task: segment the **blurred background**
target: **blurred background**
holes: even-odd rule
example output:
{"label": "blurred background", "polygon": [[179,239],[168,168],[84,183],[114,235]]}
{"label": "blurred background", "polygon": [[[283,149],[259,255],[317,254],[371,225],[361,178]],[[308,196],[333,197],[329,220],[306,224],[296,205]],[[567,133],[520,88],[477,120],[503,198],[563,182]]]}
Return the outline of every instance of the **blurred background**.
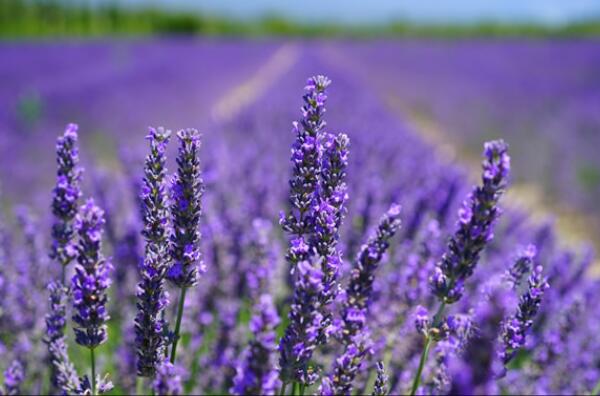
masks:
{"label": "blurred background", "polygon": [[68,122],[79,122],[85,149],[94,154],[94,162],[110,168],[122,152],[139,145],[148,125],[165,125],[175,129],[189,125],[212,131],[279,86],[285,78],[299,88],[288,95],[298,96],[307,72],[341,74],[357,82],[348,95],[375,95],[383,108],[448,157],[475,167],[483,141],[503,137],[511,146],[514,163],[513,202],[545,217],[551,211],[568,236],[596,240],[600,226],[600,40],[600,2],[593,0],[503,0],[409,1],[307,0],[300,2],[283,1],[181,0],[1,0],[0,9],[0,181],[5,199],[47,205],[47,196],[36,191],[50,192],[53,179],[53,141]]}

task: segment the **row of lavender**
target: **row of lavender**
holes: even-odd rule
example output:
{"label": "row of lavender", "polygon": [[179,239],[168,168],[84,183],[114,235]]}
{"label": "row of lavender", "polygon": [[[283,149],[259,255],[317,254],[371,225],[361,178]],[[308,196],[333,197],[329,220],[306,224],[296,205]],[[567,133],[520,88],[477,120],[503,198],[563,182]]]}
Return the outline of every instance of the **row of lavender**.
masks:
{"label": "row of lavender", "polygon": [[[7,252],[2,269],[2,339],[5,352],[14,363],[6,368],[4,392],[46,392],[52,385],[71,393],[108,391],[109,383],[103,376],[82,376],[90,370],[109,374],[117,392],[134,392],[137,380],[138,391],[212,393],[325,393],[488,393],[493,392],[564,393],[592,391],[600,378],[594,340],[596,283],[584,276],[592,257],[560,249],[549,226],[532,226],[524,214],[509,211],[495,224],[510,165],[505,145],[497,141],[486,146],[482,184],[471,192],[459,169],[436,158],[434,152],[388,114],[369,92],[354,97],[357,83],[342,73],[331,70],[338,88],[331,97],[331,124],[343,128],[348,134],[330,134],[323,121],[327,79],[309,79],[300,122],[294,125],[291,180],[285,158],[290,136],[283,134],[295,104],[293,79],[282,81],[277,91],[262,98],[233,122],[219,127],[219,134],[205,137],[204,182],[199,178],[198,135],[190,130],[178,133],[177,173],[166,187],[169,132],[159,129],[150,131],[151,151],[139,172],[96,178],[83,189],[97,198],[78,209],[80,172],[75,163],[74,132],[71,127],[59,142],[59,175],[54,196],[53,254],[47,259],[45,238],[27,211],[18,210],[22,232],[4,233]],[[308,74],[315,64],[309,59],[295,67],[291,75]],[[63,329],[72,315],[78,349]],[[100,240],[105,240],[114,271],[101,254]],[[55,279],[48,313],[46,283]],[[131,197],[117,186],[133,186]],[[285,209],[279,225],[275,225],[278,209]],[[566,370],[574,374],[568,379],[556,374]],[[71,286],[66,299],[62,285]]]}
{"label": "row of lavender", "polygon": [[540,183],[553,199],[593,213],[598,218],[596,202],[600,196],[600,164],[594,148],[600,144],[600,120],[597,109],[600,104],[600,76],[597,69],[600,64],[600,48],[595,40],[567,40],[563,41],[541,40],[467,40],[458,42],[418,41],[388,42],[338,45],[350,62],[364,70],[370,70],[368,80],[400,103],[404,111],[439,123],[458,145],[476,152],[484,141],[500,133],[512,141],[517,159],[515,181]]}
{"label": "row of lavender", "polygon": [[85,166],[114,167],[115,147],[135,147],[144,136],[144,127],[149,124],[168,124],[177,127],[192,125],[203,129],[210,125],[211,110],[218,99],[231,89],[246,79],[279,47],[269,42],[250,44],[238,41],[181,39],[177,40],[131,40],[66,41],[37,43],[0,43],[0,56],[5,60],[0,67],[0,79],[3,83],[0,98],[0,179],[15,186],[5,193],[13,198],[24,194],[35,199],[26,200],[30,204],[43,205],[45,198],[40,195],[41,189],[49,190],[52,183],[50,172],[39,172],[28,164],[33,160],[45,169],[52,166],[54,160],[46,148],[53,143],[56,134],[48,132],[59,130],[68,122],[74,120],[88,127],[81,132],[85,138],[82,142],[94,155],[81,158]]}

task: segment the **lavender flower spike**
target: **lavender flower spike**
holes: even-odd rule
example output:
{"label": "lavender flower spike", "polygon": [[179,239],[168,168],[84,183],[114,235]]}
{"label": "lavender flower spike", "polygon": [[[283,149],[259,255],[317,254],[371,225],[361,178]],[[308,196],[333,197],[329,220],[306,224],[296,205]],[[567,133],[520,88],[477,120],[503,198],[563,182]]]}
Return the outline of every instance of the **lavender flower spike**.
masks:
{"label": "lavender flower spike", "polygon": [[362,333],[355,335],[345,349],[344,353],[334,361],[332,372],[329,377],[324,378],[323,382],[319,390],[322,396],[345,395],[350,395],[352,390],[352,384],[363,360],[365,356],[369,351],[370,344],[366,333]]}
{"label": "lavender flower spike", "polygon": [[72,279],[73,300],[75,311],[73,318],[75,325],[76,342],[81,345],[92,349],[104,343],[107,338],[106,323],[109,317],[106,311],[107,296],[106,291],[111,282],[109,276],[112,265],[103,256],[101,252],[101,243],[104,221],[104,212],[94,204],[93,199],[88,199],[81,208],[74,224],[80,239],[78,249],[78,264],[75,268],[76,272]]}
{"label": "lavender flower spike", "polygon": [[56,185],[53,190],[52,211],[55,219],[52,228],[52,242],[50,257],[60,263],[63,267],[63,278],[61,282],[65,283],[64,274],[65,267],[77,256],[74,239],[73,221],[77,213],[78,203],[81,193],[79,185],[82,171],[78,164],[79,158],[77,143],[77,125],[69,123],[63,135],[57,139],[56,149],[57,157],[57,178]]}
{"label": "lavender flower spike", "polygon": [[414,378],[410,394],[415,395],[421,381],[421,375],[433,341],[439,341],[433,336],[443,334],[443,316],[446,305],[457,302],[462,296],[465,282],[472,274],[479,260],[480,254],[486,245],[493,237],[494,223],[501,213],[498,202],[506,187],[510,166],[510,158],[507,153],[508,145],[501,140],[485,143],[482,178],[482,185],[475,187],[459,211],[458,229],[450,239],[446,251],[436,266],[434,274],[430,277],[429,281],[433,294],[437,296],[441,302],[431,321],[431,329],[425,336],[425,342],[416,374]]}
{"label": "lavender flower spike", "polygon": [[[528,280],[528,290],[521,296],[516,313],[503,323],[501,336],[504,347],[500,350],[499,355],[504,367],[510,362],[515,355],[517,351],[525,345],[527,331],[533,325],[533,320],[537,313],[545,290],[549,288],[547,280],[542,274],[543,266],[536,266],[533,270]],[[505,374],[505,369],[498,375],[502,378]]]}
{"label": "lavender flower spike", "polygon": [[53,386],[66,394],[73,394],[78,393],[81,385],[79,377],[74,366],[68,357],[66,339],[63,331],[66,321],[66,308],[67,290],[60,282],[51,282],[48,287],[50,294],[50,312],[46,316],[46,334],[43,341],[47,343],[53,370],[52,371],[52,380]]}
{"label": "lavender flower spike", "polygon": [[168,302],[167,293],[164,289],[164,278],[170,262],[168,247],[169,234],[168,221],[169,215],[167,194],[165,190],[165,178],[167,173],[165,152],[171,132],[162,128],[150,128],[149,138],[151,150],[145,161],[143,185],[141,195],[144,227],[142,234],[146,240],[144,261],[140,264],[140,281],[137,288],[137,314],[135,320],[135,338],[137,354],[137,375],[145,377],[153,377],[157,366],[164,356],[166,323],[162,314]]}
{"label": "lavender flower spike", "polygon": [[330,327],[332,326],[332,315],[328,307],[335,299],[338,288],[337,278],[342,259],[341,251],[337,248],[339,237],[339,232],[346,209],[345,204],[348,198],[347,189],[345,182],[348,159],[348,151],[349,139],[344,133],[336,136],[329,134],[324,138],[321,165],[321,175],[319,189],[319,205],[315,212],[315,240],[314,244],[321,259],[321,266],[323,273],[323,291],[321,297],[322,312],[324,317],[322,327],[321,343],[326,343]]}
{"label": "lavender flower spike", "polygon": [[372,394],[372,396],[383,396],[387,395],[387,387],[388,377],[385,373],[383,361],[378,361],[376,365],[377,369],[377,375]]}
{"label": "lavender flower spike", "polygon": [[162,361],[160,365],[157,368],[156,377],[152,384],[154,394],[159,395],[178,395],[182,393],[183,388],[181,378],[176,367],[171,363],[167,361]]}
{"label": "lavender flower spike", "polygon": [[461,298],[465,280],[471,276],[479,260],[480,255],[485,246],[493,237],[493,231],[494,223],[501,213],[498,202],[505,189],[510,168],[510,158],[507,153],[508,146],[501,140],[486,143],[484,147],[484,153],[482,185],[475,188],[464,203],[462,208],[459,212],[458,230],[449,241],[447,249],[430,280],[433,291],[444,303],[449,304],[456,302]]}
{"label": "lavender flower spike", "polygon": [[171,210],[173,229],[170,239],[170,254],[173,262],[167,273],[167,278],[174,284],[180,288],[180,293],[172,349],[170,359],[174,364],[184,306],[186,290],[198,282],[199,274],[204,272],[205,268],[201,260],[199,245],[201,236],[199,228],[202,210],[201,205],[201,199],[204,187],[200,167],[198,153],[200,145],[200,135],[196,129],[185,129],[177,133],[180,143],[177,160],[178,168],[172,182],[172,201]]}
{"label": "lavender flower spike", "polygon": [[199,162],[198,153],[200,146],[200,133],[194,129],[184,129],[177,133],[180,144],[177,160],[178,168],[171,185],[172,201],[171,209],[173,224],[173,231],[171,238],[170,252],[173,262],[167,274],[168,279],[179,288],[187,288],[193,286],[197,283],[200,273],[204,272],[205,268],[201,260],[199,245],[201,236],[199,229],[200,217],[202,212],[201,199],[204,189]]}
{"label": "lavender flower spike", "polygon": [[250,322],[250,329],[254,337],[246,351],[243,354],[242,363],[236,368],[237,373],[234,379],[233,387],[230,392],[237,395],[254,394],[259,395],[274,395],[280,384],[277,371],[274,368],[273,355],[277,349],[275,329],[280,320],[272,300],[272,297],[268,294],[262,294],[260,298],[256,311]]}
{"label": "lavender flower spike", "polygon": [[284,384],[295,381],[305,385],[310,385],[316,381],[317,375],[307,366],[312,354],[317,345],[323,317],[320,311],[320,298],[323,288],[323,273],[318,263],[307,261],[302,261],[297,264],[297,277],[295,285],[293,301],[288,317],[290,322],[279,344],[280,357],[279,361],[280,369],[280,377]]}
{"label": "lavender flower spike", "polygon": [[343,304],[342,316],[343,322],[343,336],[347,345],[354,336],[361,332],[365,325],[368,306],[371,295],[375,272],[383,256],[389,245],[389,241],[395,234],[400,227],[401,223],[400,216],[401,208],[399,205],[393,204],[380,220],[379,224],[375,233],[361,249],[358,255],[356,263],[351,272],[349,285],[346,290],[346,299]]}
{"label": "lavender flower spike", "polygon": [[93,199],[88,199],[82,207],[76,218],[75,225],[79,237],[78,254],[78,263],[75,268],[75,274],[72,279],[73,301],[75,312],[73,316],[75,336],[75,342],[90,349],[91,373],[91,391],[92,395],[96,394],[96,384],[101,385],[103,389],[109,389],[112,385],[107,381],[97,381],[95,369],[95,358],[94,349],[107,341],[107,322],[109,318],[106,310],[107,296],[107,290],[111,282],[109,274],[113,266],[102,256],[101,247],[104,220],[104,212],[94,204]]}
{"label": "lavender flower spike", "polygon": [[319,180],[319,143],[323,129],[326,125],[323,116],[325,112],[326,90],[331,81],[323,76],[316,76],[308,79],[303,98],[302,117],[301,121],[293,123],[293,130],[296,135],[296,139],[292,147],[291,161],[293,165],[293,172],[290,182],[290,196],[291,212],[286,216],[282,213],[280,223],[284,230],[296,236],[291,242],[287,257],[292,269],[301,261],[305,260],[309,255],[308,238],[312,232],[315,221],[314,207],[318,205],[317,190]]}
{"label": "lavender flower spike", "polygon": [[4,385],[1,394],[4,395],[17,395],[21,394],[20,388],[25,378],[25,375],[23,366],[18,360],[14,360],[7,368],[4,373]]}
{"label": "lavender flower spike", "polygon": [[508,282],[511,286],[513,290],[517,288],[520,285],[524,275],[530,271],[532,267],[533,261],[537,253],[535,245],[530,244],[521,252],[509,270],[506,271],[505,277]]}
{"label": "lavender flower spike", "polygon": [[401,226],[400,215],[401,209],[399,205],[393,204],[387,212],[381,218],[375,234],[371,236],[366,244],[362,247],[350,276],[350,283],[346,290],[346,297],[342,309],[342,318],[343,322],[342,333],[344,348],[343,354],[337,358],[334,364],[333,371],[330,375],[329,384],[325,381],[320,392],[326,395],[328,386],[336,394],[350,394],[355,376],[368,350],[368,333],[365,329],[366,325],[368,308],[371,296],[375,272],[385,252],[389,246],[389,241]]}
{"label": "lavender flower spike", "polygon": [[[291,210],[286,217],[282,212],[280,222],[282,229],[292,235],[286,258],[295,277],[293,302],[289,314],[289,323],[279,344],[280,358],[280,377],[284,385],[292,381],[297,381],[304,385],[309,385],[316,381],[316,374],[309,369],[308,363],[321,337],[323,321],[322,307],[324,274],[321,263],[315,256],[315,221],[319,207],[318,190],[321,170],[319,146],[325,124],[323,117],[325,112],[326,90],[331,81],[323,76],[316,76],[308,79],[303,98],[302,119],[294,124],[293,132],[297,135],[292,148],[291,160],[294,167],[290,181],[290,198]],[[329,209],[330,203],[324,202]]]}

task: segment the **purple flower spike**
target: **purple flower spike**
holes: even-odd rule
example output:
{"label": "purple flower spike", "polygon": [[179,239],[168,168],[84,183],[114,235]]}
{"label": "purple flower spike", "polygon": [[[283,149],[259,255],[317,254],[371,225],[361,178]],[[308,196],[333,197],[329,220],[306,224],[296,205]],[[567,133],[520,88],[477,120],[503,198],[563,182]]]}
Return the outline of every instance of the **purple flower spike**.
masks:
{"label": "purple flower spike", "polygon": [[344,323],[343,336],[348,339],[353,337],[363,329],[371,296],[375,273],[384,254],[389,246],[389,242],[401,226],[400,213],[402,208],[398,205],[394,204],[390,208],[381,218],[375,233],[361,249],[358,255],[356,263],[350,275],[350,282],[346,290],[346,299],[343,306],[342,317]]}
{"label": "purple flower spike", "polygon": [[320,395],[350,395],[352,390],[352,384],[359,370],[364,357],[370,352],[370,344],[368,337],[364,332],[353,337],[351,341],[345,349],[344,353],[334,361],[332,372],[327,380],[320,386]]}
{"label": "purple flower spike", "polygon": [[137,291],[137,307],[138,311],[135,320],[135,338],[137,353],[137,375],[147,377],[153,377],[157,366],[164,356],[165,342],[165,336],[167,328],[163,313],[168,302],[168,296],[164,288],[164,278],[170,262],[168,247],[169,235],[168,221],[169,217],[168,198],[165,188],[165,182],[167,172],[165,150],[170,138],[171,132],[162,128],[151,128],[148,137],[150,141],[150,152],[145,161],[143,185],[141,196],[144,227],[142,234],[146,240],[144,261],[140,264],[140,280]]}
{"label": "purple flower spike", "polygon": [[289,324],[279,344],[280,358],[279,363],[281,368],[280,375],[283,382],[297,381],[307,385],[314,383],[317,375],[309,369],[308,364],[313,352],[317,345],[323,317],[320,311],[320,298],[323,288],[323,274],[319,264],[303,261],[297,264],[297,279],[295,284],[294,297],[289,316]]}
{"label": "purple flower spike", "polygon": [[505,277],[510,284],[513,289],[516,289],[521,283],[525,274],[531,270],[533,263],[533,261],[537,253],[537,250],[535,246],[530,244],[525,248],[517,258],[511,268],[507,272]]}
{"label": "purple flower spike", "polygon": [[165,360],[157,368],[156,377],[152,384],[154,394],[167,396],[172,395],[177,395],[181,394],[183,390],[181,376],[176,366]]}
{"label": "purple flower spike", "polygon": [[254,394],[259,395],[274,395],[280,384],[277,371],[274,367],[274,355],[277,349],[275,329],[280,320],[270,295],[263,293],[250,323],[250,329],[254,337],[249,346],[243,354],[242,360],[236,369],[236,375],[233,381],[232,393],[238,395]]}
{"label": "purple flower spike", "polygon": [[464,203],[459,213],[458,229],[449,241],[446,252],[438,264],[435,272],[430,281],[434,293],[446,304],[454,303],[460,299],[464,291],[463,287],[465,280],[471,276],[479,260],[480,255],[485,246],[493,237],[494,223],[501,213],[498,202],[505,189],[510,168],[510,159],[507,153],[508,146],[501,140],[486,143],[484,153],[482,185],[475,188]]}
{"label": "purple flower spike", "polygon": [[79,377],[73,365],[68,357],[66,339],[64,333],[64,328],[66,321],[66,308],[67,290],[60,282],[54,282],[49,284],[48,289],[50,293],[50,311],[46,316],[46,334],[43,340],[48,346],[50,360],[52,364],[52,383],[55,388],[61,390],[67,394],[76,393],[80,386],[80,382]]}
{"label": "purple flower spike", "polygon": [[383,396],[387,395],[387,387],[388,377],[385,372],[384,365],[382,361],[378,361],[376,365],[377,371],[377,375],[372,394],[372,396]]}
{"label": "purple flower spike", "polygon": [[198,153],[200,146],[200,133],[194,129],[185,129],[177,133],[180,144],[177,160],[178,170],[173,179],[171,188],[172,200],[171,211],[173,227],[170,250],[172,263],[167,273],[167,278],[179,288],[187,288],[197,284],[200,274],[205,272],[205,268],[202,262],[199,247],[201,236],[199,229],[200,217],[202,213],[201,200],[204,189],[201,173]]}
{"label": "purple flower spike", "polygon": [[[326,89],[330,85],[330,80],[323,76],[317,76],[309,79],[305,88],[306,93],[303,97],[302,118],[300,122],[294,123],[293,131],[296,135],[296,139],[292,147],[291,161],[293,165],[293,172],[290,182],[290,203],[292,208],[290,214],[282,216],[280,222],[284,230],[297,236],[297,239],[306,240],[311,233],[315,222],[314,208],[318,205],[317,192],[319,180],[319,147],[322,131],[326,124],[323,118],[325,111]],[[290,247],[287,258],[292,268],[299,262],[306,259],[308,252],[292,252]]]}
{"label": "purple flower spike", "polygon": [[75,269],[75,274],[72,279],[73,301],[75,312],[72,318],[76,325],[74,329],[77,343],[88,348],[94,348],[104,343],[107,339],[107,332],[106,323],[109,318],[106,308],[107,298],[106,291],[111,282],[109,276],[112,266],[103,256],[101,252],[101,240],[104,222],[104,212],[94,204],[93,199],[89,199],[81,208],[75,222],[75,228],[78,233],[80,241],[78,247],[78,263]]}
{"label": "purple flower spike", "polygon": [[366,328],[367,316],[371,296],[375,273],[383,256],[389,245],[390,240],[401,226],[400,215],[401,209],[399,205],[394,204],[381,218],[375,233],[361,249],[354,267],[351,272],[349,285],[346,290],[346,297],[342,309],[342,340],[344,344],[344,353],[336,359],[330,379],[333,386],[334,394],[350,394],[352,387],[352,383],[368,349],[368,332]]}
{"label": "purple flower spike", "polygon": [[321,163],[321,176],[319,190],[319,202],[315,210],[315,227],[314,244],[317,252],[321,258],[321,266],[324,276],[323,281],[324,285],[321,300],[323,318],[321,342],[325,343],[333,320],[332,315],[328,307],[335,299],[338,288],[337,277],[342,261],[342,254],[337,247],[340,236],[339,232],[346,209],[345,204],[348,199],[347,188],[345,181],[348,162],[348,152],[349,138],[343,134],[335,136],[329,134],[324,139]]}
{"label": "purple flower spike", "polygon": [[290,181],[290,199],[291,209],[288,215],[283,214],[280,220],[283,230],[292,235],[286,257],[294,278],[294,298],[289,315],[289,324],[280,342],[280,378],[285,383],[296,381],[308,386],[316,381],[316,374],[307,366],[315,348],[326,340],[324,328],[331,319],[324,306],[329,303],[333,294],[333,285],[339,264],[339,255],[335,250],[345,194],[344,178],[347,140],[342,134],[337,146],[333,142],[327,146],[323,161],[320,147],[323,136],[326,90],[330,82],[324,75],[309,78],[303,98],[302,120],[294,124],[295,141],[293,145],[291,158],[293,169]]}
{"label": "purple flower spike", "polygon": [[[518,350],[525,345],[527,332],[533,324],[533,320],[538,312],[544,292],[549,286],[547,280],[542,274],[543,269],[542,266],[538,266],[533,269],[528,281],[528,289],[520,298],[516,313],[504,322],[501,335],[503,346],[498,354],[505,367],[513,358]],[[502,378],[506,372],[505,368],[497,375]]]}
{"label": "purple flower spike", "polygon": [[57,177],[56,184],[53,190],[52,210],[54,217],[54,222],[52,228],[52,243],[50,257],[59,262],[62,266],[66,266],[74,260],[77,254],[74,238],[73,221],[77,213],[78,201],[81,196],[80,185],[82,170],[79,166],[79,157],[77,145],[78,136],[77,131],[78,127],[74,124],[69,124],[63,135],[57,139],[56,147],[57,161]]}
{"label": "purple flower spike", "polygon": [[4,373],[4,385],[2,391],[2,395],[17,395],[21,394],[20,388],[25,378],[25,374],[23,366],[18,360],[14,360],[7,368]]}

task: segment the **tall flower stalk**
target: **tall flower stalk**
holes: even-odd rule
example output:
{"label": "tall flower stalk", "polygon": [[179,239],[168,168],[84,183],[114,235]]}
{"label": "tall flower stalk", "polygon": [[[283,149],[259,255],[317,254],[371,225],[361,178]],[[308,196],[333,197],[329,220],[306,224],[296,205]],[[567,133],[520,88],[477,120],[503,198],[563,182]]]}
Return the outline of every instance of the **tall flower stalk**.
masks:
{"label": "tall flower stalk", "polygon": [[61,281],[65,286],[66,267],[77,257],[77,252],[73,224],[78,208],[78,201],[81,196],[80,185],[82,170],[79,166],[79,156],[77,144],[78,138],[77,131],[79,127],[75,124],[69,124],[63,135],[58,138],[56,145],[57,175],[56,184],[53,190],[52,209],[54,220],[52,228],[52,241],[50,257],[58,262],[61,266]]}
{"label": "tall flower stalk", "polygon": [[434,334],[438,334],[443,321],[443,317],[446,306],[457,302],[463,295],[465,282],[472,274],[479,261],[480,255],[486,245],[493,237],[494,224],[501,213],[498,202],[506,187],[510,166],[510,158],[507,153],[508,147],[502,140],[485,143],[484,151],[482,185],[475,188],[464,203],[459,213],[458,229],[450,239],[445,253],[442,257],[430,279],[430,283],[433,293],[441,301],[432,320],[430,329],[426,332],[424,345],[419,364],[411,389],[411,395],[415,394],[420,384],[422,372],[434,339]]}
{"label": "tall flower stalk", "polygon": [[164,278],[170,262],[169,247],[169,217],[168,198],[165,185],[167,172],[165,151],[170,138],[171,132],[162,128],[155,129],[151,128],[148,137],[150,144],[150,151],[145,161],[143,185],[141,193],[143,220],[144,228],[142,232],[146,242],[145,247],[145,255],[139,269],[141,278],[137,288],[137,314],[135,320],[135,336],[137,359],[137,375],[141,377],[153,377],[159,364],[164,357],[164,350],[166,346],[166,338],[167,324],[164,318],[164,310],[168,303],[168,296],[164,288]]}
{"label": "tall flower stalk", "polygon": [[167,273],[167,278],[180,289],[173,343],[170,358],[171,363],[175,363],[177,348],[187,289],[197,284],[200,274],[206,270],[202,261],[199,247],[201,236],[199,228],[202,210],[201,199],[204,188],[199,162],[200,134],[196,129],[185,129],[177,133],[180,144],[177,160],[178,169],[173,179],[171,188],[172,198],[171,210],[173,230],[170,239],[170,252],[172,263]]}
{"label": "tall flower stalk", "polygon": [[107,322],[109,318],[106,308],[107,298],[107,290],[111,282],[109,276],[112,266],[102,255],[101,246],[104,221],[104,212],[94,204],[93,199],[89,199],[81,208],[76,218],[75,227],[79,237],[77,264],[75,268],[75,274],[72,279],[73,302],[75,311],[73,315],[75,340],[78,344],[89,349],[90,353],[91,375],[91,391],[94,396],[96,391],[95,349],[107,341]]}
{"label": "tall flower stalk", "polygon": [[320,343],[326,343],[329,334],[332,330],[333,316],[329,309],[337,295],[338,285],[337,279],[342,260],[342,254],[338,247],[338,243],[340,236],[340,230],[346,209],[345,205],[348,198],[347,187],[345,181],[348,162],[348,154],[349,138],[344,134],[333,135],[328,133],[324,138],[322,144],[322,155],[320,163],[320,181],[318,193],[318,210],[316,210],[314,243],[316,251],[319,255],[323,274],[323,288],[320,299],[320,307],[323,317],[321,328]]}
{"label": "tall flower stalk", "polygon": [[401,224],[400,215],[401,209],[399,205],[392,205],[388,211],[381,218],[375,233],[361,249],[350,277],[350,282],[346,290],[346,297],[343,303],[342,312],[342,322],[341,334],[344,347],[344,353],[334,361],[333,371],[329,378],[325,379],[321,390],[322,394],[350,394],[355,376],[368,350],[369,341],[365,330],[366,326],[368,309],[371,297],[375,273],[389,245],[390,240],[398,230]]}
{"label": "tall flower stalk", "polygon": [[520,298],[516,313],[505,321],[502,326],[501,336],[502,346],[499,352],[499,357],[503,366],[501,372],[496,375],[499,377],[505,376],[506,370],[506,366],[514,357],[517,351],[525,345],[527,333],[533,323],[533,319],[537,315],[545,290],[549,288],[547,280],[542,274],[543,266],[536,266],[532,271],[528,281],[528,289]]}
{"label": "tall flower stalk", "polygon": [[52,382],[53,386],[66,394],[72,394],[79,393],[81,382],[76,370],[74,366],[68,357],[66,339],[63,331],[66,323],[66,309],[67,289],[59,282],[51,282],[48,287],[50,294],[49,300],[50,310],[45,319],[46,325],[46,333],[44,339],[50,353],[50,360],[53,369]]}
{"label": "tall flower stalk", "polygon": [[253,394],[258,395],[273,395],[280,384],[277,372],[274,368],[274,354],[277,349],[275,329],[280,321],[271,296],[263,293],[260,298],[249,326],[253,336],[248,348],[244,352],[240,363],[236,369],[236,375],[233,381],[233,386],[230,391],[232,394],[241,395]]}
{"label": "tall flower stalk", "polygon": [[293,281],[294,294],[289,317],[289,323],[279,345],[280,357],[279,362],[283,393],[287,384],[291,382],[308,385],[316,381],[316,375],[309,369],[308,364],[314,350],[318,343],[323,318],[321,307],[324,274],[321,264],[315,255],[314,242],[314,233],[317,214],[319,209],[318,190],[321,168],[319,147],[325,122],[323,118],[325,112],[326,90],[331,81],[323,76],[316,76],[308,79],[303,98],[302,117],[300,121],[293,124],[293,131],[297,137],[292,147],[291,161],[293,165],[292,175],[290,181],[290,197],[291,211],[286,215],[282,213],[280,223],[283,229],[290,234],[291,238],[286,258],[291,270]]}

